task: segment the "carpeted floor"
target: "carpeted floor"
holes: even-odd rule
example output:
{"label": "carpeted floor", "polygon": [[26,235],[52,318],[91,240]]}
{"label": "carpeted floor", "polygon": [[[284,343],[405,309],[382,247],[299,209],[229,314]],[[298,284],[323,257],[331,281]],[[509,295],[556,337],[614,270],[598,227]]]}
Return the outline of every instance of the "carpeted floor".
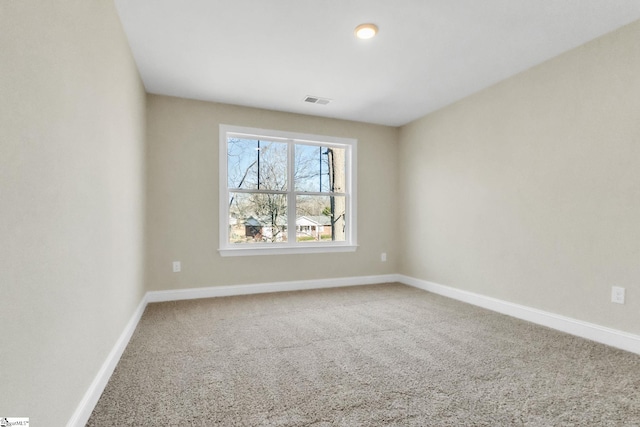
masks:
{"label": "carpeted floor", "polygon": [[88,426],[494,426],[640,426],[640,356],[601,345],[399,284],[380,285],[231,297],[150,304],[90,419]]}

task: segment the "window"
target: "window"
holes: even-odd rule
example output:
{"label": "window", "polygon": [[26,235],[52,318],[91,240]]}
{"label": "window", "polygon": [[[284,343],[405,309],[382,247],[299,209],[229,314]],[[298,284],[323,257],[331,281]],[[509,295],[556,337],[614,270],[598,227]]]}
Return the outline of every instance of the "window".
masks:
{"label": "window", "polygon": [[356,139],[340,138],[220,125],[220,252],[222,256],[350,251],[356,250]]}

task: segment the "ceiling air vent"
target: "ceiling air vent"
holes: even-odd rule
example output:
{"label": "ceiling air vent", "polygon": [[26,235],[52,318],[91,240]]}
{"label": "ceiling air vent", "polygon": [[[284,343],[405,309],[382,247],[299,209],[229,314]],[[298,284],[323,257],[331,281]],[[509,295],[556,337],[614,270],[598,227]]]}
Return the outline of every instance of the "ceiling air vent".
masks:
{"label": "ceiling air vent", "polygon": [[304,100],[304,102],[312,103],[313,104],[326,105],[330,103],[331,101],[330,99],[317,97],[313,96],[306,96]]}

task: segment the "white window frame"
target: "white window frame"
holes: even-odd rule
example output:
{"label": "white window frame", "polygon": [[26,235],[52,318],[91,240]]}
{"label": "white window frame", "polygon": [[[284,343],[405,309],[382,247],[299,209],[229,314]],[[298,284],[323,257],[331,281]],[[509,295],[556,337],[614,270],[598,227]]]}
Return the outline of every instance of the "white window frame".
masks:
{"label": "white window frame", "polygon": [[[221,124],[219,128],[219,252],[221,256],[281,255],[290,254],[321,253],[336,252],[354,252],[357,248],[357,139],[307,134]],[[289,149],[288,163],[289,167],[289,187],[287,193],[287,206],[288,212],[287,219],[288,241],[272,243],[268,242],[256,244],[233,244],[229,242],[229,193],[227,171],[228,134],[253,138],[261,138],[272,141],[285,142],[291,145],[298,143],[308,145],[331,146],[345,149],[346,217],[345,242],[332,241],[326,242],[297,242],[295,237],[296,229],[295,200],[297,195],[327,195],[327,193],[319,193],[297,192],[293,187],[292,177],[293,149]]]}

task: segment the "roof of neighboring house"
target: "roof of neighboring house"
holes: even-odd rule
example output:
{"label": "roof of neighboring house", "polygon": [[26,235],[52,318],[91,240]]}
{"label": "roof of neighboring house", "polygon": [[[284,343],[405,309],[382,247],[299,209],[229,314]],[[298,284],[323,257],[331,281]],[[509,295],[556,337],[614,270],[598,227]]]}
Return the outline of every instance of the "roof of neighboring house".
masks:
{"label": "roof of neighboring house", "polygon": [[331,226],[331,218],[327,216],[321,215],[323,216],[301,216],[296,219],[296,225],[310,225]]}
{"label": "roof of neighboring house", "polygon": [[253,217],[250,217],[245,219],[244,224],[246,226],[260,226],[262,225],[260,221]]}
{"label": "roof of neighboring house", "polygon": [[[321,215],[319,216],[301,216],[296,219],[296,225],[306,225],[327,226],[331,226],[331,218],[327,216]],[[271,225],[271,217],[261,217],[257,218],[250,216],[243,221],[235,218],[230,218],[230,224],[235,225],[239,223],[245,226],[262,227]],[[287,220],[285,216],[278,216],[275,223],[280,226],[286,226]]]}
{"label": "roof of neighboring house", "polygon": [[[272,221],[270,217],[261,217],[257,218],[250,216],[244,220],[244,225],[246,226],[261,227],[270,226],[272,225]],[[286,216],[280,216],[276,217],[276,225],[281,226],[285,226],[287,222]]]}

